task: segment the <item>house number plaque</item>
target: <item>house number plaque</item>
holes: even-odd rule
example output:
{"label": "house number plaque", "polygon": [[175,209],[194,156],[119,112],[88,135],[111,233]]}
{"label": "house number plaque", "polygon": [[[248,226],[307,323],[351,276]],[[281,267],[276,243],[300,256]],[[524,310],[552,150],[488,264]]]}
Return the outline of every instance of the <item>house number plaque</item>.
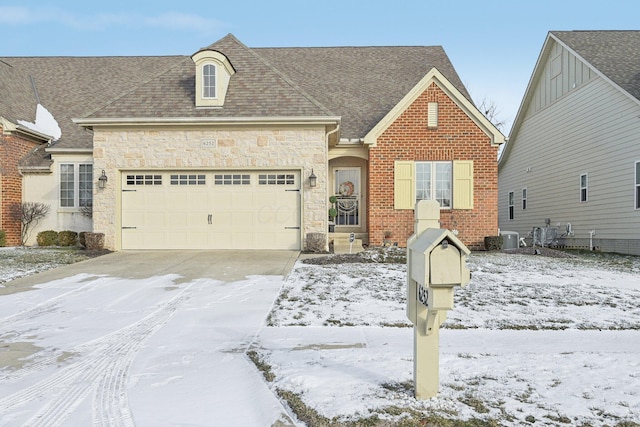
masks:
{"label": "house number plaque", "polygon": [[207,148],[215,148],[217,145],[217,140],[215,139],[202,139],[201,142],[202,147]]}
{"label": "house number plaque", "polygon": [[428,292],[426,288],[421,284],[418,284],[417,291],[417,298],[419,302],[426,306],[428,306]]}

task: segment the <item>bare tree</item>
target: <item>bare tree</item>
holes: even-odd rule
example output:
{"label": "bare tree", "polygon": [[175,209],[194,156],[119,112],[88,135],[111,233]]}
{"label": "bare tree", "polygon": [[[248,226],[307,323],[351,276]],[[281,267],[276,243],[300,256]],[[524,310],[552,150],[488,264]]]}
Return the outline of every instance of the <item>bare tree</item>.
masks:
{"label": "bare tree", "polygon": [[483,115],[501,131],[503,131],[507,121],[498,117],[500,112],[496,104],[491,100],[485,97],[482,100],[478,106],[478,108]]}
{"label": "bare tree", "polygon": [[34,226],[49,213],[50,206],[39,202],[25,202],[21,203],[15,203],[10,206],[10,215],[11,219],[21,222],[21,245],[23,245],[29,238],[33,226]]}
{"label": "bare tree", "polygon": [[93,201],[87,201],[89,202],[85,205],[80,207],[80,211],[82,214],[84,216],[91,219],[93,215],[92,202]]}

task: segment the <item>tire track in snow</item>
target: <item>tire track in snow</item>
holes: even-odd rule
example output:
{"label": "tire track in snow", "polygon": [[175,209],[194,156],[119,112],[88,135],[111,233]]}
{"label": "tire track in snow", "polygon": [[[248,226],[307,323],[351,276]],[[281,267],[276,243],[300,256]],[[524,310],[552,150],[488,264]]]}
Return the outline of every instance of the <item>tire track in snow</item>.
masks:
{"label": "tire track in snow", "polygon": [[[84,293],[101,282],[104,281],[102,277],[97,279],[91,280],[83,285],[46,300],[26,309],[12,315],[0,318],[0,322],[3,330],[8,329],[11,325],[24,320],[29,320],[35,317],[52,312],[60,302],[74,295]],[[94,276],[87,276],[87,278],[82,280],[87,280],[91,277],[96,277]]]}
{"label": "tire track in snow", "polygon": [[193,283],[186,286],[180,293],[158,307],[151,313],[139,321],[90,342],[78,346],[71,351],[78,354],[78,361],[27,388],[0,399],[0,413],[6,412],[39,399],[50,393],[56,396],[26,422],[25,426],[43,426],[50,427],[60,425],[78,407],[91,391],[94,391],[93,407],[95,425],[135,426],[128,405],[126,389],[131,363],[144,342],[169,321],[182,302],[189,297],[189,291]]}

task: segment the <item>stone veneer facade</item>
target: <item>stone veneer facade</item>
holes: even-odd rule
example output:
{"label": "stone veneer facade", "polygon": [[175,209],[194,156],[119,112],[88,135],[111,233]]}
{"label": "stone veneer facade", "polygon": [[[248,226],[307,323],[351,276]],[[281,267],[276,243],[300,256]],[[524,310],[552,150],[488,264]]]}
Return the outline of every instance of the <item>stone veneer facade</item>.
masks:
{"label": "stone veneer facade", "polygon": [[[93,230],[105,234],[105,247],[114,250],[121,248],[119,239],[121,170],[181,170],[198,169],[202,170],[275,169],[301,170],[302,212],[302,244],[305,248],[304,238],[309,233],[327,233],[327,167],[328,161],[325,125],[314,126],[268,127],[225,128],[197,127],[188,128],[172,127],[149,129],[107,128],[95,127],[94,132],[94,182],[104,169],[109,180],[105,189],[94,189]],[[308,179],[312,169],[318,178],[316,188],[309,188]],[[203,147],[202,141],[216,139],[216,148]]]}
{"label": "stone veneer facade", "polygon": [[[431,84],[383,133],[369,152],[369,208],[368,213],[369,239],[373,246],[383,241],[386,231],[392,234],[391,240],[405,246],[414,229],[414,213],[412,209],[398,210],[394,209],[394,161],[437,161],[474,160],[474,204],[472,210],[450,209],[441,209],[441,227],[458,231],[460,240],[472,250],[484,249],[484,237],[497,235],[498,228],[497,146],[492,146],[489,138],[462,109],[457,106],[436,84]],[[427,128],[427,107],[429,102],[438,102],[438,126],[434,129]]]}

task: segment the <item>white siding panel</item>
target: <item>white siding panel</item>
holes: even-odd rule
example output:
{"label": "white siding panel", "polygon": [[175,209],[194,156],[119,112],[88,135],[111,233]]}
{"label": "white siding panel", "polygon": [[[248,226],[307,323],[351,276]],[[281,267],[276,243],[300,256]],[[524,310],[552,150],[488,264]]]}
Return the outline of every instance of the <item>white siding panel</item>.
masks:
{"label": "white siding panel", "polygon": [[[595,78],[523,122],[508,158],[501,167],[499,179],[499,223],[502,230],[516,231],[525,236],[534,226],[544,226],[544,218],[550,218],[553,226],[560,224],[562,230],[569,221],[578,237],[588,237],[589,230],[595,229],[599,238],[623,239],[628,238],[640,239],[640,211],[634,210],[634,162],[640,159],[640,106],[599,78]],[[518,196],[515,206],[515,218],[511,222],[506,218],[508,191],[518,192],[524,187],[528,188],[528,205],[524,212]],[[588,202],[579,203],[579,175],[589,173]],[[578,67],[581,74],[584,67]]]}

